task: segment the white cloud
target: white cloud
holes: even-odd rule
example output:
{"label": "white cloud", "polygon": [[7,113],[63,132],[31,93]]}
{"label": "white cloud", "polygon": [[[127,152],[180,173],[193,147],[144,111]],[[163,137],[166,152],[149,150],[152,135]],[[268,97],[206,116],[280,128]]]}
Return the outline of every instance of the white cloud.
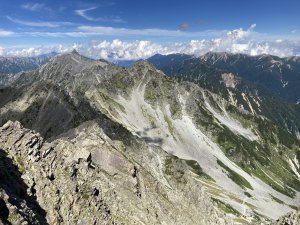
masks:
{"label": "white cloud", "polygon": [[81,9],[75,10],[75,14],[82,17],[83,18],[90,21],[105,22],[111,22],[120,23],[124,23],[125,21],[119,17],[115,16],[109,17],[99,17],[95,18],[88,15],[87,13],[90,11],[97,9],[99,7],[90,7],[92,8]]}
{"label": "white cloud", "polygon": [[44,8],[45,6],[44,4],[40,3],[25,3],[27,4],[23,4],[21,7],[24,9],[31,11],[38,11]]}
{"label": "white cloud", "polygon": [[6,18],[11,21],[15,23],[27,26],[37,27],[41,27],[56,28],[63,26],[70,26],[74,24],[70,22],[56,22],[38,21],[27,21],[21,20],[7,16]]}
{"label": "white cloud", "polygon": [[163,36],[167,36],[171,37],[172,36],[177,37],[175,36],[188,37],[195,37],[220,34],[220,32],[219,31],[215,31],[193,32],[187,32],[179,30],[155,29],[157,28],[149,29],[138,29],[118,28],[114,27],[96,26],[79,26],[78,28],[83,34],[90,35],[99,35],[120,36],[159,36],[159,37]]}
{"label": "white cloud", "polygon": [[75,10],[75,14],[76,14],[84,18],[85,19],[92,21],[95,21],[95,18],[93,18],[87,15],[86,12],[96,9],[98,7],[93,7],[91,8],[83,9]]}
{"label": "white cloud", "polygon": [[11,36],[15,34],[13,31],[4,30],[0,29],[0,37],[7,37]]}
{"label": "white cloud", "polygon": [[[224,33],[225,31],[208,30],[201,32],[188,32],[177,30],[155,29],[157,28],[149,29],[136,29],[120,28],[100,26],[79,26],[77,30],[73,31],[65,32],[42,32],[38,31],[30,32],[21,32],[17,34],[24,36],[50,37],[79,37],[102,36],[117,36],[130,37],[128,36],[137,37],[178,37],[195,38],[218,36]],[[68,25],[68,22],[56,22],[53,26],[65,24]]]}
{"label": "white cloud", "polygon": [[158,52],[163,50],[163,47],[161,45],[148,41],[140,41],[126,42],[116,39],[110,42],[106,41],[96,42],[91,43],[87,48],[79,49],[83,54],[91,56],[95,58],[102,58],[110,60],[125,60],[136,59],[147,58]]}
{"label": "white cloud", "polygon": [[[41,46],[26,48],[17,48],[5,49],[3,54],[8,55],[30,56],[53,51],[61,53],[68,52],[75,48],[82,54],[92,58],[102,58],[114,61],[117,60],[134,60],[147,58],[157,53],[164,54],[180,53],[191,54],[199,56],[211,51],[221,52],[244,53],[252,55],[269,54],[276,55],[281,57],[295,55],[300,55],[300,38],[272,37],[259,34],[254,31],[255,25],[251,25],[249,29],[237,29],[225,32],[219,32],[219,36],[209,39],[197,39],[186,42],[171,43],[163,44],[145,40],[128,41],[124,41],[117,39],[111,41],[103,40],[95,41],[85,44],[73,44],[53,46]],[[159,30],[150,29],[146,33],[151,36],[156,32],[161,36],[165,35],[179,35],[178,32],[182,35],[187,35],[186,32],[179,31]],[[112,30],[121,33],[140,35],[141,30],[124,29],[118,28],[112,28]],[[76,35],[86,35],[85,32],[80,32]],[[99,28],[98,32],[101,32],[102,28]],[[66,33],[62,33],[59,35],[66,35]],[[75,35],[71,31],[70,35]],[[106,31],[102,33],[110,33]],[[91,32],[89,27],[88,31]],[[49,35],[54,33],[49,33]]]}
{"label": "white cloud", "polygon": [[35,48],[31,47],[32,48],[27,48],[19,50],[10,51],[6,54],[11,55],[25,57],[27,57],[43,54],[43,49],[39,48]]}
{"label": "white cloud", "polygon": [[0,46],[0,56],[2,56],[4,52],[4,48]]}

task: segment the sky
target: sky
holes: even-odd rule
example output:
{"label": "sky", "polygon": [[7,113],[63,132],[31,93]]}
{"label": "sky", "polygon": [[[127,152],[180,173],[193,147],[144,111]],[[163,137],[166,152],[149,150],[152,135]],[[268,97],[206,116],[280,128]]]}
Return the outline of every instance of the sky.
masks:
{"label": "sky", "polygon": [[102,58],[110,60],[134,60],[149,57],[158,53],[162,54],[181,53],[197,55],[202,55],[209,51],[224,51],[236,53],[244,53],[253,55],[266,54],[271,54],[283,57],[294,55],[300,55],[300,0],[254,0],[250,1],[238,0],[211,0],[207,1],[193,0],[180,1],[172,0],[154,0],[150,1],[142,0],[83,0],[79,1],[73,0],[53,0],[35,1],[13,0],[0,0],[0,56],[34,56],[55,51],[59,53],[69,52],[75,49],[82,54],[92,58]]}

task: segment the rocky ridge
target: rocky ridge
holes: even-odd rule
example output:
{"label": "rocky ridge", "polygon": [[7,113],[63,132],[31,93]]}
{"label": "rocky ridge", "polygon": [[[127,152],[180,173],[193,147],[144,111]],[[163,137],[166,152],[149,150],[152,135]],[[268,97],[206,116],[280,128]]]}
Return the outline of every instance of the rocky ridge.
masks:
{"label": "rocky ridge", "polygon": [[[0,214],[3,224],[144,224],[169,224],[171,220],[173,224],[232,224],[217,209],[203,191],[201,183],[197,181],[197,175],[191,172],[183,162],[177,161],[176,167],[168,167],[169,173],[165,173],[166,167],[166,161],[172,159],[165,152],[156,147],[148,147],[138,141],[132,146],[126,146],[120,141],[115,141],[109,138],[95,121],[87,122],[78,127],[62,135],[52,142],[45,142],[39,134],[23,128],[19,122],[8,122],[0,129],[1,165],[6,166],[1,169],[0,203],[1,209],[6,209],[6,213]],[[169,175],[170,171],[177,173],[181,183],[174,180],[174,176]]]}

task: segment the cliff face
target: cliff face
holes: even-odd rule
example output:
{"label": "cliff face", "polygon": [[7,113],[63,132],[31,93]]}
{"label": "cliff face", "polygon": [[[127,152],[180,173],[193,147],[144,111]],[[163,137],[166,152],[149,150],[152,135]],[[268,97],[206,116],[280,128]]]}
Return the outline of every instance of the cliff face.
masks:
{"label": "cliff face", "polygon": [[[183,161],[169,156],[157,147],[150,147],[132,137],[132,146],[126,146],[120,141],[115,141],[109,138],[103,131],[97,121],[91,121],[83,124],[77,128],[73,129],[51,142],[45,142],[40,135],[30,130],[23,128],[19,122],[7,122],[0,130],[0,155],[0,181],[0,202],[1,212],[0,217],[3,224],[161,224],[169,224],[170,220],[174,224],[230,224],[225,218],[214,206],[211,201],[202,191],[202,186],[197,177]],[[171,167],[170,162],[174,162]]]}

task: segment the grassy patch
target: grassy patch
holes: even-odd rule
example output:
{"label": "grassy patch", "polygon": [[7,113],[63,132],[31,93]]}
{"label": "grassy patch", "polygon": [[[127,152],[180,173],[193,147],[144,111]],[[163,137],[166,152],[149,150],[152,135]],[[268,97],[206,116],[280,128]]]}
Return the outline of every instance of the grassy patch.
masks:
{"label": "grassy patch", "polygon": [[243,193],[248,197],[251,198],[252,196],[250,193],[246,192]]}
{"label": "grassy patch", "polygon": [[147,113],[147,111],[146,107],[142,105],[141,108],[141,110],[143,114],[143,116],[147,118],[152,127],[154,127],[156,122],[156,118],[153,116]]}
{"label": "grassy patch", "polygon": [[290,205],[288,206],[295,210],[299,210],[299,208],[293,205]]}
{"label": "grassy patch", "polygon": [[185,183],[185,181],[183,178],[185,172],[181,161],[178,157],[171,155],[167,157],[165,161],[165,173],[173,178],[175,178],[178,183]]}
{"label": "grassy patch", "polygon": [[174,127],[171,120],[167,117],[169,116],[164,115],[164,119],[168,126],[168,129],[170,133],[174,138],[176,140]]}
{"label": "grassy patch", "polygon": [[272,195],[271,194],[272,199],[278,203],[280,204],[284,204],[285,203],[281,200]]}
{"label": "grassy patch", "polygon": [[228,177],[231,179],[237,184],[244,189],[247,188],[251,189],[252,191],[253,189],[253,188],[249,182],[244,178],[234,171],[232,170],[219,160],[217,160],[217,163],[228,172]]}
{"label": "grassy patch", "polygon": [[[297,150],[296,153],[296,157],[299,162],[300,162],[300,150]],[[296,166],[296,168],[297,168],[297,167]]]}
{"label": "grassy patch", "polygon": [[88,200],[89,198],[89,194],[87,193],[83,193],[82,196],[83,199]]}
{"label": "grassy patch", "polygon": [[193,172],[201,177],[203,177],[207,179],[215,182],[215,180],[207,174],[203,172],[203,170],[197,162],[193,160],[185,160],[185,161],[189,167],[190,166],[192,168],[192,172]]}
{"label": "grassy patch", "polygon": [[212,197],[211,199],[217,204],[218,208],[222,210],[223,211],[228,214],[232,214],[236,216],[241,216],[241,214],[231,206],[228,204],[227,204],[220,200]]}
{"label": "grassy patch", "polygon": [[25,166],[23,162],[23,161],[20,156],[16,156],[15,159],[16,164],[18,165],[19,172],[23,174],[25,173]]}
{"label": "grassy patch", "polygon": [[[295,191],[288,187],[284,185],[285,183],[282,185],[279,184],[280,179],[269,171],[268,171],[268,175],[266,175],[267,172],[263,172],[265,171],[259,166],[258,165],[255,171],[254,170],[254,175],[258,177],[266,183],[270,185],[273,189],[279,192],[292,198],[295,197]],[[275,172],[276,175],[280,174],[278,173],[280,172],[276,170],[277,169],[272,167],[271,169]],[[290,174],[286,173],[286,179],[290,176],[288,175]],[[280,164],[278,163],[276,163],[278,169]],[[277,180],[278,182],[275,181]],[[281,176],[283,176],[282,174]]]}

